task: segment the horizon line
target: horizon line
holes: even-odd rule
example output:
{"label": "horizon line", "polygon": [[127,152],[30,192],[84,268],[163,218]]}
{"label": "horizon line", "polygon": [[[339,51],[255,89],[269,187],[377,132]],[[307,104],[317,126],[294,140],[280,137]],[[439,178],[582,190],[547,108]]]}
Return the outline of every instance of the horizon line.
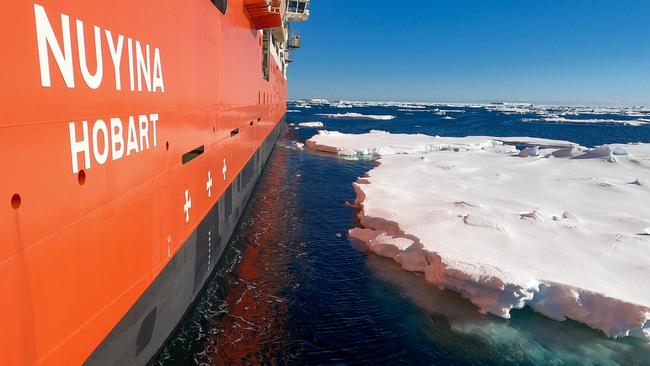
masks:
{"label": "horizon line", "polygon": [[353,102],[385,102],[408,103],[435,104],[460,104],[464,105],[473,104],[481,105],[488,104],[528,104],[542,106],[559,106],[576,107],[580,106],[587,107],[622,107],[649,108],[649,104],[628,103],[616,102],[583,102],[537,101],[517,100],[467,101],[463,102],[459,101],[455,101],[411,100],[399,100],[379,99],[373,98],[364,100],[358,99],[335,98],[321,97],[311,97],[293,98],[287,98],[287,101],[310,100],[342,101]]}

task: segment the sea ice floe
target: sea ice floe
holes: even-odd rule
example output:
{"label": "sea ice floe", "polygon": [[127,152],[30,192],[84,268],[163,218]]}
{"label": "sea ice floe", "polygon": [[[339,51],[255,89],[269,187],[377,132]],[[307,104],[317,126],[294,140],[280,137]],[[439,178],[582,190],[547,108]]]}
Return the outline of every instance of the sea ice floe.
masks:
{"label": "sea ice floe", "polygon": [[[419,103],[392,101],[346,101],[342,100],[330,101],[323,99],[299,100],[289,101],[290,104],[297,105],[303,104],[339,108],[351,108],[382,107],[408,109],[432,109],[434,113],[461,113],[468,109],[481,109],[506,114],[521,115],[530,114],[553,119],[567,117],[594,116],[593,120],[606,119],[605,116],[620,116],[638,120],[642,122],[650,122],[650,108],[643,106],[620,107],[612,106],[558,105],[540,105],[528,103],[489,103],[485,104],[467,103]],[[555,120],[560,123],[563,120]]]}
{"label": "sea ice floe", "polygon": [[361,119],[382,120],[391,120],[396,117],[392,115],[368,115],[352,112],[348,112],[350,113],[322,114],[317,115],[333,119]]}
{"label": "sea ice floe", "polygon": [[465,113],[465,110],[453,109],[454,110],[446,109],[442,109],[436,108],[432,111],[436,114],[441,115],[445,115],[448,113]]}
{"label": "sea ice floe", "polygon": [[[549,122],[563,122],[567,120],[565,116],[585,116],[589,115],[594,116],[620,116],[632,118],[645,117],[650,116],[650,109],[643,106],[625,107],[599,106],[584,106],[554,105],[538,105],[526,103],[494,103],[490,104],[477,105],[478,107],[488,109],[486,110],[507,114],[535,114],[542,117],[547,118]],[[604,120],[596,118],[591,119],[584,119],[581,123],[602,123]]]}
{"label": "sea ice floe", "polygon": [[341,155],[350,158],[376,157],[397,154],[409,154],[413,153],[443,150],[457,150],[480,149],[488,147],[516,153],[515,147],[506,145],[503,142],[482,137],[468,138],[439,137],[420,134],[393,134],[383,131],[373,130],[366,134],[362,135],[346,134],[335,131],[326,131],[320,130],[318,134],[306,141],[306,146],[311,149]]}
{"label": "sea ice floe", "polygon": [[480,137],[474,137],[476,138],[491,139],[499,141],[508,144],[516,145],[539,146],[540,149],[571,148],[576,148],[585,149],[577,144],[572,142],[560,140],[546,139],[542,138],[520,137],[490,137],[482,136]]}
{"label": "sea ice floe", "polygon": [[315,121],[317,122],[304,122],[298,123],[298,126],[303,127],[308,127],[313,128],[324,127],[324,124],[321,122]]}
{"label": "sea ice floe", "polygon": [[[643,106],[622,107],[602,106],[539,105],[528,103],[497,103],[479,104],[457,103],[420,103],[389,101],[346,101],[342,100],[330,101],[323,99],[308,99],[304,100],[289,101],[289,105],[298,108],[309,108],[313,106],[337,108],[368,108],[372,107],[395,108],[399,111],[404,112],[429,111],[441,116],[445,116],[451,113],[464,113],[469,110],[477,109],[497,113],[521,116],[520,121],[525,122],[544,122],[582,124],[618,124],[632,126],[650,125],[650,108]],[[349,113],[347,114],[331,114],[329,118],[363,118],[361,113]],[[378,118],[373,118],[369,115],[364,118],[369,119],[387,119],[385,115]]]}
{"label": "sea ice floe", "polygon": [[644,125],[650,123],[648,120],[640,119],[631,120],[629,119],[604,119],[596,118],[586,119],[572,118],[568,118],[557,116],[550,116],[552,117],[532,118],[523,118],[522,121],[525,122],[547,122],[564,123],[597,124],[619,124],[633,126],[639,126]]}
{"label": "sea ice floe", "polygon": [[[573,319],[614,337],[631,336],[650,339],[650,187],[629,182],[650,182],[650,144],[615,144],[587,149],[571,142],[535,139],[483,137],[447,138],[422,135],[399,135],[378,131],[357,135],[321,131],[305,143],[308,148],[348,156],[380,157],[377,166],[354,184],[361,227],[350,230],[350,236],[363,242],[376,254],[394,259],[407,270],[423,273],[427,281],[440,288],[456,291],[479,307],[480,311],[509,319],[511,310],[527,306],[555,320]],[[519,158],[513,143],[537,146],[538,153]],[[618,149],[628,154],[612,154]]]}
{"label": "sea ice floe", "polygon": [[404,112],[410,112],[412,113],[406,113],[410,115],[414,114],[411,112],[426,112],[429,110],[423,109],[418,109],[402,108],[398,108],[397,111]]}

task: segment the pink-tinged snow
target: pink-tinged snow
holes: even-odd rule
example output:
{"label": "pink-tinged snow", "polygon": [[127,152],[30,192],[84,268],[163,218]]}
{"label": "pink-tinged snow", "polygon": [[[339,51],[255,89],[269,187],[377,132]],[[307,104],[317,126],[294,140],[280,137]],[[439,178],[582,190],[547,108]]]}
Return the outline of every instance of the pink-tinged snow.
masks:
{"label": "pink-tinged snow", "polygon": [[422,135],[395,135],[379,132],[357,135],[321,132],[306,142],[309,148],[348,156],[381,155],[380,164],[355,183],[361,228],[351,229],[350,236],[366,243],[374,253],[394,259],[409,271],[423,272],[427,281],[439,287],[459,292],[483,311],[508,319],[511,310],[526,306],[555,320],[574,319],[614,337],[633,336],[650,340],[650,144],[607,145],[590,150],[566,141],[514,138],[510,142],[540,144],[520,152],[492,137],[440,138]]}
{"label": "pink-tinged snow", "polygon": [[368,115],[351,112],[348,113],[324,114],[318,114],[318,115],[333,119],[361,119],[382,120],[391,120],[396,117],[392,115]]}

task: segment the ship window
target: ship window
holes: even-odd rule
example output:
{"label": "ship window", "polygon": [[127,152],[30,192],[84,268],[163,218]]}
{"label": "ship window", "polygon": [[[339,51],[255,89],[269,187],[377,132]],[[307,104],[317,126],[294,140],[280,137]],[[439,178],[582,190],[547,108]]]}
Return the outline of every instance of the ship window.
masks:
{"label": "ship window", "polygon": [[219,10],[222,14],[225,14],[227,9],[227,0],[211,0],[213,3]]}
{"label": "ship window", "polygon": [[287,12],[291,13],[304,14],[308,5],[308,1],[304,0],[293,0],[288,2]]}

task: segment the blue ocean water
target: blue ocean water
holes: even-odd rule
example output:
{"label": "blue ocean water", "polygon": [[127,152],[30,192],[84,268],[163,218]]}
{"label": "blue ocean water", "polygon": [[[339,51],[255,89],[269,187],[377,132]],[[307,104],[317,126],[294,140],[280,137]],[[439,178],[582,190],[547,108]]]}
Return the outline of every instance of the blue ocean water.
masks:
{"label": "blue ocean water", "polygon": [[[350,241],[345,233],[356,224],[356,209],[345,204],[355,199],[352,182],[373,167],[372,161],[352,161],[294,148],[296,142],[303,142],[318,131],[313,128],[297,128],[289,125],[273,153],[224,256],[199,299],[153,363],[159,365],[215,364],[359,364],[470,365],[650,365],[650,347],[637,339],[612,340],[597,331],[572,321],[556,322],[526,309],[514,311],[510,320],[479,314],[476,307],[453,292],[440,291],[427,284],[421,276],[403,271],[395,262],[369,254],[361,244]],[[327,104],[310,104],[308,109],[292,102],[287,118],[289,124],[320,120],[328,130],[355,133],[377,130],[405,133],[422,133],[445,136],[487,135],[498,136],[527,136],[568,140],[587,146],[616,142],[650,142],[650,125],[635,126],[612,123],[586,123],[527,121],[541,117],[537,113],[510,114],[479,107],[458,106],[430,107],[418,111],[396,106],[372,106],[341,109]],[[639,116],[625,116],[618,113],[574,115],[565,118],[580,120],[639,120]],[[320,114],[337,114],[351,112],[370,115],[394,115],[392,120],[331,119]],[[434,112],[435,108],[449,111],[455,109],[464,112]]]}

